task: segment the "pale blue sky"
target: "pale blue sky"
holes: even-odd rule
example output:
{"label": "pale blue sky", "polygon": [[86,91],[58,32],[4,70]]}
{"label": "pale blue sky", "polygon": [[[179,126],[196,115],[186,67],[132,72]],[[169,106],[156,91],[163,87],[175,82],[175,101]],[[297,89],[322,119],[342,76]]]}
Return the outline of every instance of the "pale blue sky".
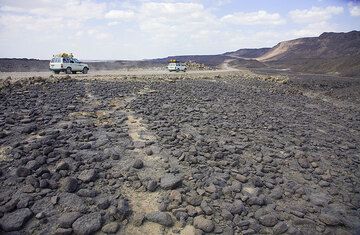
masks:
{"label": "pale blue sky", "polygon": [[360,1],[320,0],[255,0],[251,1],[237,0],[158,1],[152,0],[127,1],[105,0],[63,0],[59,1],[45,0],[0,0],[0,57],[21,57],[47,59],[57,52],[73,52],[79,59],[139,59],[164,57],[170,55],[199,54],[215,54],[245,48],[271,47],[280,41],[303,37],[317,36],[325,31],[344,32],[355,30],[360,30]]}

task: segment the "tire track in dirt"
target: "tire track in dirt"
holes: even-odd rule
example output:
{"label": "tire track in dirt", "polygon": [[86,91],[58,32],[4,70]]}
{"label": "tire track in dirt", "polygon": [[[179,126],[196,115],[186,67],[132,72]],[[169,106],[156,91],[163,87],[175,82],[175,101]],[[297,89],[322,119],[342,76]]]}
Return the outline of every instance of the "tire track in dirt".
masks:
{"label": "tire track in dirt", "polygon": [[[136,173],[142,182],[152,179],[158,181],[166,172],[165,166],[166,164],[166,158],[157,142],[157,137],[155,134],[148,130],[147,126],[142,119],[137,117],[134,111],[129,108],[129,104],[139,95],[145,95],[156,91],[145,87],[136,94],[126,97],[113,99],[110,103],[111,108],[115,113],[121,110],[127,116],[126,124],[128,128],[128,133],[134,144],[134,148],[126,160],[126,164],[125,165],[123,160],[117,167],[122,169],[126,165],[131,165],[135,159],[141,159],[144,163],[144,167]],[[132,220],[137,215],[158,211],[158,202],[165,192],[157,189],[155,192],[150,192],[140,188],[136,189],[133,187],[123,186],[120,192],[128,198],[133,214]],[[133,234],[137,235],[148,234],[172,234],[172,232],[165,229],[162,225],[155,223],[146,221],[142,226],[136,227],[133,223],[129,223],[122,231],[126,234]],[[146,152],[150,150],[151,154]]]}

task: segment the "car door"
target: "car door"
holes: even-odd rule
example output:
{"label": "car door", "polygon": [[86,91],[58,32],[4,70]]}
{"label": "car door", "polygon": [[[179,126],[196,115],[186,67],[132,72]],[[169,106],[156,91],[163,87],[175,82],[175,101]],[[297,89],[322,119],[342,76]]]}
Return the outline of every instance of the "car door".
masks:
{"label": "car door", "polygon": [[62,57],[63,68],[66,69],[67,67],[71,67],[70,61],[69,58],[65,58],[67,57],[63,58]]}
{"label": "car door", "polygon": [[74,60],[76,67],[77,71],[82,71],[83,69],[83,67],[81,63],[78,59],[74,59]]}
{"label": "car door", "polygon": [[70,58],[70,66],[72,69],[72,71],[76,72],[74,71],[79,71],[78,65],[77,64],[75,60],[76,59]]}

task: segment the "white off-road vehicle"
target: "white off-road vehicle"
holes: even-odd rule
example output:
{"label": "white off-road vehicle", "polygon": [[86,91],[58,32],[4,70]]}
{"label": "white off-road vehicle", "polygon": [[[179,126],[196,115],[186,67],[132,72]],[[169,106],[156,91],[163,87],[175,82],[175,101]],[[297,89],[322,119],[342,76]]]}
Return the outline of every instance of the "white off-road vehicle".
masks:
{"label": "white off-road vehicle", "polygon": [[59,74],[60,72],[64,72],[67,74],[71,74],[71,73],[75,74],[77,72],[82,72],[83,74],[87,74],[89,70],[89,66],[86,64],[81,62],[75,58],[71,57],[54,56],[50,62],[49,67],[55,74]]}
{"label": "white off-road vehicle", "polygon": [[170,60],[170,61],[167,67],[170,72],[174,71],[179,72],[181,71],[186,72],[187,68],[185,64],[177,61],[175,60]]}

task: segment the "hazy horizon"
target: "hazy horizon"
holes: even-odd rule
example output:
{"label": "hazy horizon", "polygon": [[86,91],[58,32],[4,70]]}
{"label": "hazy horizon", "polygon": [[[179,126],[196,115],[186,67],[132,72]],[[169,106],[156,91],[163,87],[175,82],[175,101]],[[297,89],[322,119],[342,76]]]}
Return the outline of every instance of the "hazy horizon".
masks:
{"label": "hazy horizon", "polygon": [[257,48],[272,47],[281,41],[304,37],[318,36],[324,32],[346,32],[360,29],[360,1],[337,1],[333,0],[291,1],[262,0],[254,2],[227,0],[167,1],[158,1],[72,0],[65,0],[61,2],[61,11],[59,7],[59,2],[44,0],[0,0],[0,58],[22,58],[49,59],[54,54],[62,52],[72,52],[78,58],[85,60],[139,60],[159,58],[178,55],[208,55],[219,54],[244,48]]}

